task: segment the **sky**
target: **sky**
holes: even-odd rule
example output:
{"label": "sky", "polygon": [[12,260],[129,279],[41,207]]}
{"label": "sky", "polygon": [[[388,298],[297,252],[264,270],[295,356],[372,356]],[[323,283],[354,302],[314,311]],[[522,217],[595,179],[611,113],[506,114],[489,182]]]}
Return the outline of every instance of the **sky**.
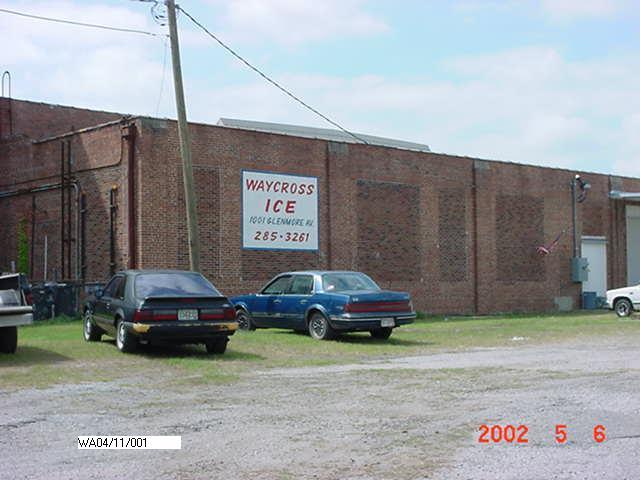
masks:
{"label": "sky", "polygon": [[[180,5],[240,54],[313,107],[351,131],[423,143],[436,152],[620,175],[640,176],[640,0],[415,0],[183,0]],[[12,72],[12,97],[23,99],[142,115],[175,118],[170,52],[163,36],[153,37],[64,25],[17,17],[0,12],[0,69]],[[332,128],[325,122],[270,85],[191,24],[183,14],[178,19],[188,120],[214,124],[222,117]],[[166,33],[168,28],[153,21],[150,3],[131,0],[60,0],[44,1],[0,0],[0,8],[71,20]]]}

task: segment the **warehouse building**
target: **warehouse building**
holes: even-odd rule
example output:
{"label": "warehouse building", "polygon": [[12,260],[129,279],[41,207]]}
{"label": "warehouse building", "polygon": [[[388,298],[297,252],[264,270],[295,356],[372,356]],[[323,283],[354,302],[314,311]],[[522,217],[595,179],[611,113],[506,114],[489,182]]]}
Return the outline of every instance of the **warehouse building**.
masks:
{"label": "warehouse building", "polygon": [[[640,281],[640,193],[640,179],[572,171],[433,153],[424,145],[363,135],[364,144],[337,131],[255,122],[221,119],[218,125],[190,124],[204,274],[227,295],[255,291],[277,272],[302,269],[345,269],[365,271],[383,287],[410,291],[418,309],[432,313],[476,314],[580,308],[582,291],[598,292]],[[103,281],[115,270],[126,268],[189,268],[182,176],[176,122],[4,98],[0,98],[0,270],[27,261],[31,279],[67,279],[81,282]],[[591,186],[583,203],[577,203],[577,247],[590,262],[587,281],[577,282],[572,266],[572,181],[577,173]],[[548,255],[541,255],[536,247],[547,246],[560,237]]]}

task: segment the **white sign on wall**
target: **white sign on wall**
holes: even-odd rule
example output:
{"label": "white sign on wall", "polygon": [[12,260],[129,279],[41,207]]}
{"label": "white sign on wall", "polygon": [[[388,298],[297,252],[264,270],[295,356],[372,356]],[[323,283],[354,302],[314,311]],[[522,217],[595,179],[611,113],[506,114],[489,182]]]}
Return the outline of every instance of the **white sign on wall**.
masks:
{"label": "white sign on wall", "polygon": [[242,197],[243,249],[279,250],[318,250],[318,186],[317,177],[311,177],[246,170],[242,170]]}

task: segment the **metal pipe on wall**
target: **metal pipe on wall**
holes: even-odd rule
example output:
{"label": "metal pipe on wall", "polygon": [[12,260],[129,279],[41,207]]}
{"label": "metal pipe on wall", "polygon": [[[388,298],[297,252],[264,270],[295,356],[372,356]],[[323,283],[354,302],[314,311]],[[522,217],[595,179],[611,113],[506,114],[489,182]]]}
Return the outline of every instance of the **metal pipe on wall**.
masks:
{"label": "metal pipe on wall", "polygon": [[61,141],[60,177],[61,193],[60,200],[60,211],[61,209],[60,218],[60,254],[61,276],[64,277],[65,253],[65,194],[64,190],[65,184],[65,177],[64,173],[65,165],[65,141]]}
{"label": "metal pipe on wall", "polygon": [[47,275],[48,263],[47,265],[48,257],[48,237],[46,234],[44,237],[44,267],[43,265],[44,271],[43,276],[43,280],[45,283],[47,279]]}
{"label": "metal pipe on wall", "polygon": [[136,180],[135,157],[136,128],[135,124],[130,124],[127,128],[127,134],[124,136],[128,143],[128,185],[127,190],[128,226],[128,257],[129,255],[128,267],[132,269],[136,268],[137,262],[136,254],[137,246],[136,229],[137,231],[136,216],[136,199],[135,190]]}
{"label": "metal pipe on wall", "polygon": [[36,210],[36,199],[35,195],[32,195],[31,221],[31,230],[30,249],[29,278],[33,277],[33,273],[35,269],[34,262],[34,256],[35,234],[35,228],[36,220],[35,222]]}
{"label": "metal pipe on wall", "polygon": [[[67,250],[66,255],[67,260],[66,271],[66,275],[62,274],[65,279],[71,279],[71,245],[72,241],[71,232],[71,226],[72,222],[71,217],[71,189],[67,187],[66,190],[66,205],[67,209],[66,228],[66,246]],[[70,184],[71,170],[71,141],[67,140],[66,174],[65,179],[68,185]]]}
{"label": "metal pipe on wall", "polygon": [[80,277],[83,283],[86,278],[86,249],[85,245],[86,235],[86,195],[84,192],[81,194],[79,211],[80,217],[80,255],[79,259],[80,269]]}
{"label": "metal pipe on wall", "polygon": [[115,219],[117,207],[115,197],[117,189],[116,185],[111,187],[109,194],[110,201],[109,205],[110,211],[109,234],[110,250],[110,262],[109,266],[111,275],[115,273],[116,262],[115,261]]}

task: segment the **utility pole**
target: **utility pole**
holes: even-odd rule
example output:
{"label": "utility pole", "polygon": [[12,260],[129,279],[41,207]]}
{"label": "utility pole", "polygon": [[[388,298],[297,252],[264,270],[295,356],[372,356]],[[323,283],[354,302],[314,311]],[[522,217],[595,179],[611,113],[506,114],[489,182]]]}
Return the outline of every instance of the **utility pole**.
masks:
{"label": "utility pole", "polygon": [[194,271],[200,271],[200,245],[192,163],[190,137],[187,122],[182,79],[177,27],[175,0],[165,0],[167,9],[171,48],[175,94],[178,122],[178,128],[183,171],[183,176],[189,249],[190,269]]}

